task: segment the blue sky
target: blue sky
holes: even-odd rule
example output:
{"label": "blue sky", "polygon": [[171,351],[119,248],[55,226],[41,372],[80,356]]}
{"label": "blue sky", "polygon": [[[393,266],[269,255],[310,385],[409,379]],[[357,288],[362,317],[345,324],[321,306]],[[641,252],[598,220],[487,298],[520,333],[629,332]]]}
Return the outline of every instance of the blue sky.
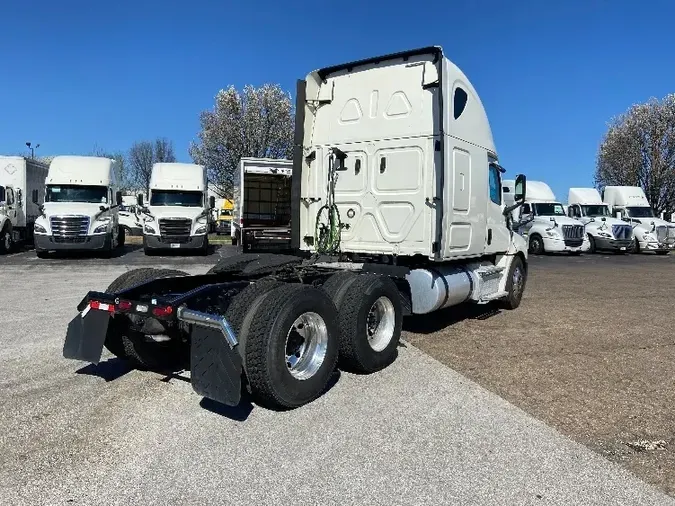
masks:
{"label": "blue sky", "polygon": [[591,185],[597,149],[608,120],[634,104],[675,91],[675,31],[672,27],[675,3],[664,0],[630,1],[573,0],[562,2],[528,0],[427,2],[377,1],[286,1],[230,2],[220,1],[162,2],[155,0],[104,2],[28,0],[24,2],[4,2],[0,9],[2,40],[0,44],[0,154],[22,152],[26,140],[41,144],[37,154],[88,153],[97,145],[107,150],[126,150],[133,141],[165,136],[173,140],[179,161],[190,161],[187,149],[199,130],[199,111],[212,107],[214,94],[221,88],[276,82],[294,94],[295,79],[318,67],[420,46],[442,45],[448,57],[462,68],[475,85],[487,110],[501,162],[512,176],[518,171],[551,184],[559,199],[566,200],[568,187]]}

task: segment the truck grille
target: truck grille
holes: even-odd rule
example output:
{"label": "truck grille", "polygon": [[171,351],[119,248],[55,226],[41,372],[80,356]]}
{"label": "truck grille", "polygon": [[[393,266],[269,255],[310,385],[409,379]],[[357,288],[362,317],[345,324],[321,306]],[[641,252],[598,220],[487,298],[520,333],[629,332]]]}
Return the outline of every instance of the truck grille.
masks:
{"label": "truck grille", "polygon": [[52,216],[50,219],[52,234],[55,238],[63,238],[74,239],[87,236],[89,230],[90,218],[87,216]]}
{"label": "truck grille", "polygon": [[657,240],[660,243],[665,243],[668,236],[668,227],[661,225],[663,226],[657,226],[655,232],[656,232]]}
{"label": "truck grille", "polygon": [[189,236],[191,231],[192,222],[189,219],[179,218],[174,219],[170,218],[163,218],[159,220],[160,236]]}
{"label": "truck grille", "polygon": [[632,227],[629,225],[612,225],[612,232],[615,239],[620,240],[628,240],[632,238]]}
{"label": "truck grille", "polygon": [[573,247],[577,247],[582,245],[583,241],[584,231],[584,227],[580,225],[562,225],[562,229],[564,241],[567,246]]}
{"label": "truck grille", "polygon": [[674,243],[675,241],[675,226],[671,226],[669,227],[668,228],[668,242],[670,243]]}

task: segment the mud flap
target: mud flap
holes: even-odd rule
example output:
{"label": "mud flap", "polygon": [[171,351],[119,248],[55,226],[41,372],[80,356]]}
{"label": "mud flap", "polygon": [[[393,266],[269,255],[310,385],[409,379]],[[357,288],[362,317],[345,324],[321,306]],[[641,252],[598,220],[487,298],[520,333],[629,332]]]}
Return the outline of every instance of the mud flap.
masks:
{"label": "mud flap", "polygon": [[65,358],[85,361],[98,364],[100,360],[107,332],[110,316],[109,312],[103,311],[91,310],[86,312],[84,318],[80,312],[68,325],[66,337],[63,348],[63,355]]}
{"label": "mud flap", "polygon": [[191,380],[193,389],[199,394],[205,397],[229,406],[237,406],[241,399],[241,388],[242,360],[237,350],[230,347],[220,330],[193,324],[191,335]]}

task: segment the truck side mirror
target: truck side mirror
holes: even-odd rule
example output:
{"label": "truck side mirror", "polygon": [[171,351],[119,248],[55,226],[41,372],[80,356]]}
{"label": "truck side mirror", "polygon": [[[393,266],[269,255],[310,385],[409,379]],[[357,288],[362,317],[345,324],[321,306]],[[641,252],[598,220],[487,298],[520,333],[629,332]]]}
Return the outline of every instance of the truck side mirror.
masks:
{"label": "truck side mirror", "polygon": [[514,199],[517,202],[524,201],[526,194],[526,176],[522,174],[518,174],[515,180]]}
{"label": "truck side mirror", "polygon": [[121,191],[117,191],[116,194],[116,203],[118,206],[122,205],[123,200],[122,197],[122,193]]}
{"label": "truck side mirror", "polygon": [[616,218],[620,220],[622,219],[622,213],[619,211],[617,211],[616,214]]}
{"label": "truck side mirror", "polygon": [[5,188],[2,186],[0,186],[0,202],[2,202],[6,201],[6,195]]}
{"label": "truck side mirror", "polygon": [[39,194],[37,189],[33,189],[32,192],[32,197],[31,195],[32,203],[39,205]]}
{"label": "truck side mirror", "polygon": [[137,204],[139,207],[143,207],[143,194],[138,194],[137,197]]}
{"label": "truck side mirror", "polygon": [[215,198],[216,197],[213,196],[209,197],[209,205],[210,209],[214,209],[215,207]]}

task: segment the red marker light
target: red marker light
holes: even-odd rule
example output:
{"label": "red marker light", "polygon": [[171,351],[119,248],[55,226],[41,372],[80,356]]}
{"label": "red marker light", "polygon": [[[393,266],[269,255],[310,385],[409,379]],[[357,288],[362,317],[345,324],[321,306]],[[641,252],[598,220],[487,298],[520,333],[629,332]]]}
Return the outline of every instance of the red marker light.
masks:
{"label": "red marker light", "polygon": [[117,305],[118,309],[125,311],[131,309],[133,304],[129,301],[124,300],[120,300],[118,304]]}
{"label": "red marker light", "polygon": [[171,315],[174,309],[170,306],[163,307],[159,306],[152,309],[153,316],[154,315],[159,317],[163,317]]}
{"label": "red marker light", "polygon": [[94,300],[93,300],[89,302],[90,309],[105,311],[112,313],[114,313],[115,309],[114,305]]}

